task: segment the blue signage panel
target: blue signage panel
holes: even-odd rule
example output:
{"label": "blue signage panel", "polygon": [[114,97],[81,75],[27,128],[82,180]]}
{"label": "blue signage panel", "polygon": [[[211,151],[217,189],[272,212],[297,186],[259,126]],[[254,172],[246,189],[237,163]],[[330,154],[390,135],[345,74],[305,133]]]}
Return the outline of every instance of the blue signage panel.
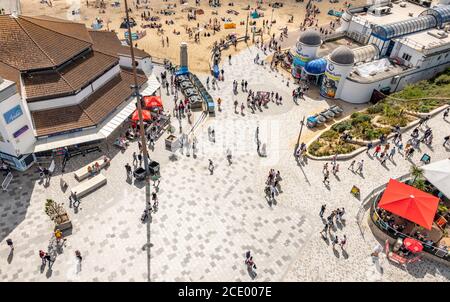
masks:
{"label": "blue signage panel", "polygon": [[3,114],[6,122],[8,124],[10,123],[22,115],[23,113],[20,105],[17,105],[8,111]]}
{"label": "blue signage panel", "polygon": [[16,138],[28,130],[30,128],[26,125],[24,126],[15,132],[13,133],[13,137]]}

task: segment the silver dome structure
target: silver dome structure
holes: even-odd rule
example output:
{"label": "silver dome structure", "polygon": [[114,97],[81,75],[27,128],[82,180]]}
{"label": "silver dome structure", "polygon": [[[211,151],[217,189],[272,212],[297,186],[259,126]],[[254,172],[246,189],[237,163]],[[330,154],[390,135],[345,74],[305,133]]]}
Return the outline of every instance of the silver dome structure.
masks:
{"label": "silver dome structure", "polygon": [[335,63],[340,64],[347,65],[354,64],[355,60],[354,52],[347,47],[345,46],[340,46],[334,50],[331,54],[330,56],[330,60]]}
{"label": "silver dome structure", "polygon": [[321,44],[321,38],[320,34],[316,31],[311,29],[309,29],[307,30],[301,34],[298,41],[303,44],[305,45],[312,46],[316,46]]}

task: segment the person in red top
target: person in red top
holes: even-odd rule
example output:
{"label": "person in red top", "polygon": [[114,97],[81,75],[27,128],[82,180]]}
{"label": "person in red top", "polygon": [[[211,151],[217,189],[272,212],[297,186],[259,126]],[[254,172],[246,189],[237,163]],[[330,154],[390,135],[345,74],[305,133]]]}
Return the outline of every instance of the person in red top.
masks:
{"label": "person in red top", "polygon": [[378,155],[381,150],[381,145],[377,145],[375,149],[375,153],[374,151],[373,156],[376,156],[374,157],[378,156]]}

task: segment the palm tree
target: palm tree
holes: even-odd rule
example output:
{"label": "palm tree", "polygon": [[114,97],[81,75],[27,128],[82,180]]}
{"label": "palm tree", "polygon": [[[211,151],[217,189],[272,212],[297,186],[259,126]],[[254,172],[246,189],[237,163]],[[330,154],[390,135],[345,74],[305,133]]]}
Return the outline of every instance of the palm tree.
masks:
{"label": "palm tree", "polygon": [[420,168],[415,165],[412,165],[410,171],[411,175],[414,177],[413,182],[413,184],[416,183],[417,180],[423,178],[423,169]]}

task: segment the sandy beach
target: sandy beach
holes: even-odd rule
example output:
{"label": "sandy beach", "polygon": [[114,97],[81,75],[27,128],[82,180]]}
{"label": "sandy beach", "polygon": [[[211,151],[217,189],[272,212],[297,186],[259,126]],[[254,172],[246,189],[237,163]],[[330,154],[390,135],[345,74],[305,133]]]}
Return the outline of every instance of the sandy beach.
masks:
{"label": "sandy beach", "polygon": [[[247,0],[235,1],[233,6],[228,5],[233,1],[222,1],[222,5],[218,8],[210,7],[207,0],[200,0],[199,5],[196,6],[195,0],[190,0],[181,6],[180,1],[147,0],[141,0],[137,7],[135,1],[130,0],[128,4],[132,11],[131,15],[138,25],[132,28],[132,32],[146,31],[145,36],[135,41],[139,47],[151,54],[155,61],[161,61],[166,57],[176,64],[179,64],[179,44],[184,41],[189,43],[189,51],[190,69],[196,72],[208,72],[210,54],[213,43],[221,40],[231,33],[235,33],[239,36],[245,35],[247,14],[255,9],[257,2]],[[25,15],[45,15],[72,20],[84,23],[90,28],[96,18],[103,20],[102,30],[108,29],[116,31],[120,39],[124,39],[125,29],[121,29],[120,25],[125,14],[123,0],[119,6],[113,6],[114,1],[104,0],[104,8],[96,8],[96,2],[92,0],[83,1],[75,0],[52,0],[51,5],[35,0],[21,0],[22,12]],[[268,42],[270,35],[275,34],[278,39],[282,28],[287,26],[291,35],[298,35],[298,30],[304,19],[306,2],[297,2],[293,0],[278,0],[284,7],[273,9],[268,5],[276,1],[262,1],[260,12],[265,16],[255,19],[250,16],[249,21],[256,21],[255,28],[261,28],[264,20],[274,20],[269,36],[267,27],[263,40]],[[327,14],[329,9],[341,10],[348,3],[341,0],[339,3],[331,3],[327,1],[313,2],[321,11],[316,17],[318,26],[324,26],[336,18]],[[161,24],[165,33],[161,33],[155,28],[142,28],[142,26],[154,22],[142,20],[141,16],[144,12],[160,18],[155,24]],[[204,14],[196,14],[196,20],[188,21],[188,7],[203,10]],[[221,30],[215,33],[207,26],[215,17],[219,21]],[[233,47],[223,53],[227,56],[237,52],[248,46],[244,43],[239,43],[236,49]],[[192,27],[194,34],[197,30],[197,25],[200,30],[200,40],[196,43],[193,35],[190,37],[186,29]],[[224,20],[237,24],[235,29],[224,29]],[[350,0],[351,5],[360,5],[363,0]],[[167,9],[173,11],[172,15],[165,15],[160,12]],[[72,11],[79,10],[79,14],[72,14]],[[237,14],[228,12],[233,9]],[[288,22],[293,15],[293,22]],[[178,35],[173,31],[180,31]],[[250,10],[245,9],[250,5]]]}

